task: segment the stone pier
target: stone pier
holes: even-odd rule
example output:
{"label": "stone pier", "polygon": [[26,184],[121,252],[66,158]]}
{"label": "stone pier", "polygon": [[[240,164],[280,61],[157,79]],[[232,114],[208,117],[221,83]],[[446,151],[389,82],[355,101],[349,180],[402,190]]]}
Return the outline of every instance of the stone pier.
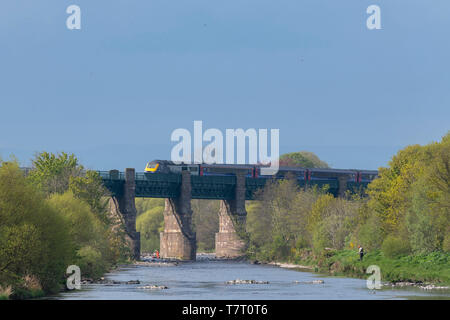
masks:
{"label": "stone pier", "polygon": [[164,231],[160,233],[160,253],[162,258],[171,258],[183,260],[196,260],[196,235],[192,228],[191,190],[191,176],[189,171],[182,171],[182,183],[179,198],[170,198],[165,200],[164,221]]}
{"label": "stone pier", "polygon": [[228,258],[234,258],[244,255],[245,246],[245,242],[240,239],[239,234],[245,232],[246,217],[245,200],[245,175],[239,173],[236,177],[236,181],[235,198],[231,200],[221,200],[219,212],[219,231],[215,237],[215,252],[217,257]]}
{"label": "stone pier", "polygon": [[341,176],[339,177],[338,178],[338,186],[339,184],[338,191],[338,197],[342,197],[341,198],[345,196],[347,189],[347,182],[349,178],[348,176]]}
{"label": "stone pier", "polygon": [[140,256],[140,233],[136,231],[136,219],[137,213],[135,205],[135,168],[127,168],[125,171],[125,182],[123,187],[123,191],[121,196],[117,197],[117,206],[115,201],[113,199],[113,205],[115,205],[115,210],[118,210],[123,220],[125,226],[125,230],[128,236],[127,238],[134,259],[139,260]]}

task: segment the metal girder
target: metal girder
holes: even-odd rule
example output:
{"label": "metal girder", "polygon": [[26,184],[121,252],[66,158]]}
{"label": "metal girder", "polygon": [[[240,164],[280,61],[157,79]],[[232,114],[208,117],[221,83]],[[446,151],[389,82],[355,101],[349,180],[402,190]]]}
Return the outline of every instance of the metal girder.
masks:
{"label": "metal girder", "polygon": [[[169,198],[175,198],[180,195],[181,179],[181,175],[177,174],[155,173],[136,173],[135,183],[136,187],[135,191],[136,197]],[[235,195],[236,181],[236,176],[196,176],[191,176],[192,195],[192,199],[213,199],[226,200],[233,199]],[[123,188],[125,181],[123,173],[115,170],[107,172],[99,172],[105,186],[110,191],[113,196],[121,196],[123,192]],[[338,195],[339,185],[338,181],[334,179],[326,179],[324,180],[314,180],[308,181],[302,180],[298,180],[298,184],[300,188],[317,186],[319,188],[327,187],[328,192],[336,196]],[[246,185],[245,200],[254,200],[256,192],[264,187],[269,179],[261,178],[247,178],[245,183]],[[368,182],[347,182],[347,189],[352,193],[361,193],[367,188]]]}

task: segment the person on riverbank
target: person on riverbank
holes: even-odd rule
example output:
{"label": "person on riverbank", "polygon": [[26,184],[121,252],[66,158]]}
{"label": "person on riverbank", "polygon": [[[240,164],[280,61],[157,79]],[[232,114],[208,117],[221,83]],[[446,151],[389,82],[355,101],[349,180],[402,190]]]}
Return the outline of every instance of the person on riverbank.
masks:
{"label": "person on riverbank", "polygon": [[364,254],[364,250],[362,246],[358,246],[359,250],[360,261],[364,260],[363,259]]}

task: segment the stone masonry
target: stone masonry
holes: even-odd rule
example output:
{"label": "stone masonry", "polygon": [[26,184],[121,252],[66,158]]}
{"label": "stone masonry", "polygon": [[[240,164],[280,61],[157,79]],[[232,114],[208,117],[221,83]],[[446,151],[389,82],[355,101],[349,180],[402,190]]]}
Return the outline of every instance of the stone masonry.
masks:
{"label": "stone masonry", "polygon": [[136,219],[137,213],[135,205],[135,169],[131,168],[127,168],[125,171],[125,181],[124,188],[122,196],[117,197],[118,209],[123,219],[125,226],[125,230],[128,236],[128,240],[132,253],[134,259],[139,260],[140,256],[140,233],[136,231]]}
{"label": "stone masonry", "polygon": [[217,257],[228,258],[233,258],[241,256],[244,254],[245,244],[239,237],[238,232],[245,232],[246,217],[245,200],[245,176],[239,173],[236,177],[236,181],[235,198],[231,200],[221,200],[219,212],[219,231],[215,237],[215,249]]}
{"label": "stone masonry", "polygon": [[196,235],[192,228],[191,190],[191,176],[189,171],[182,171],[182,183],[179,197],[167,199],[165,201],[164,220],[164,231],[160,233],[160,253],[162,258],[170,258],[184,260],[196,260]]}

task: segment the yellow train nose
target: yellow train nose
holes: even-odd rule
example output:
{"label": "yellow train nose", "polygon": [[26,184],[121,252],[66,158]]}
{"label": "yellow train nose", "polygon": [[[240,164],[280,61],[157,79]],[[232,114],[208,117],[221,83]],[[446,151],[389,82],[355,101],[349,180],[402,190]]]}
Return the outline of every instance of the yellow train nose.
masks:
{"label": "yellow train nose", "polygon": [[150,167],[147,165],[145,169],[145,172],[156,172],[159,166],[159,163],[157,163],[154,167]]}

